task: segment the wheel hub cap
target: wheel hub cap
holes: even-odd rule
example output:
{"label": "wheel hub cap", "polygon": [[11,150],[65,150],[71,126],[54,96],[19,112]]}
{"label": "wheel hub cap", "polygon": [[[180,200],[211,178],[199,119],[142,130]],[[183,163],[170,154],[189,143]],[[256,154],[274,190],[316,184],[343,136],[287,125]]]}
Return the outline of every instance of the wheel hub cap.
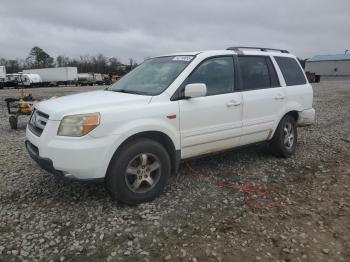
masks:
{"label": "wheel hub cap", "polygon": [[159,159],[154,155],[150,153],[141,153],[132,159],[129,163],[126,170],[125,177],[128,188],[132,191],[136,193],[145,193],[149,191],[158,183],[160,176],[161,172],[161,168]]}
{"label": "wheel hub cap", "polygon": [[284,144],[287,149],[291,149],[293,147],[294,141],[294,131],[293,127],[291,123],[286,123],[283,130],[284,132]]}

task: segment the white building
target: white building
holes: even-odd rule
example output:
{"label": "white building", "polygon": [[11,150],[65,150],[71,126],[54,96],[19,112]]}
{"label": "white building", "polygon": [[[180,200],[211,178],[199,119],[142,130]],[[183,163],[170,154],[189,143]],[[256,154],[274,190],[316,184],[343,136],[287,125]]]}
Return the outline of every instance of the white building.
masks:
{"label": "white building", "polygon": [[334,55],[317,55],[311,58],[306,60],[305,67],[305,71],[311,73],[315,73],[317,77],[319,75],[321,80],[350,80],[350,54],[336,54]]}

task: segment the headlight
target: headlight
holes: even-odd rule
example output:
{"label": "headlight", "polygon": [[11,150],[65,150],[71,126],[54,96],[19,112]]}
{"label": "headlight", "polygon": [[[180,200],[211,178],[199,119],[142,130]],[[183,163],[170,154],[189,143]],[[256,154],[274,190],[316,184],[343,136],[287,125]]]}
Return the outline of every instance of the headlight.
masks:
{"label": "headlight", "polygon": [[79,137],[86,135],[99,125],[100,121],[100,114],[98,113],[95,113],[91,114],[87,114],[77,115],[65,116],[62,120],[59,127],[58,131],[58,135],[60,136],[64,136]]}

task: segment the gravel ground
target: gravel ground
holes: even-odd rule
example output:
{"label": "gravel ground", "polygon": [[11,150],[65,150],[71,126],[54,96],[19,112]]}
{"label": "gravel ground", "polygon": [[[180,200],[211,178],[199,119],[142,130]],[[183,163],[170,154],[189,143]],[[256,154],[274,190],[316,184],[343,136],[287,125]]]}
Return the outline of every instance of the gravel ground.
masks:
{"label": "gravel ground", "polygon": [[[179,174],[172,179],[164,194],[152,202],[132,207],[113,202],[105,191],[103,185],[95,184],[69,183],[59,180],[48,174],[31,161],[24,148],[26,117],[21,119],[18,130],[14,131],[9,128],[5,107],[4,98],[16,95],[17,90],[0,90],[0,261],[194,261],[350,261],[350,82],[323,82],[314,85],[315,97],[314,106],[317,112],[317,123],[313,126],[299,129],[299,140],[296,154],[291,159],[278,159],[270,155],[266,144],[256,145],[190,161],[191,166],[217,180],[235,183],[254,183],[272,188],[283,197],[283,202],[277,208],[268,210],[253,209],[244,204],[244,193],[216,188],[191,175],[185,165],[181,166]],[[89,90],[94,88],[62,87],[30,90],[34,97],[41,98]]]}

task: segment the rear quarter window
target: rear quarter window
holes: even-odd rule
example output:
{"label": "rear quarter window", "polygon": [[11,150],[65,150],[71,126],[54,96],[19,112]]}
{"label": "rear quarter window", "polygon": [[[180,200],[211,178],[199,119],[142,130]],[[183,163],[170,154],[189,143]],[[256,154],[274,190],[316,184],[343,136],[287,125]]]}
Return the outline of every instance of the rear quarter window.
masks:
{"label": "rear quarter window", "polygon": [[300,85],[307,84],[306,79],[304,73],[303,73],[301,68],[298,63],[294,58],[286,57],[274,57],[282,73],[285,80],[287,86]]}

